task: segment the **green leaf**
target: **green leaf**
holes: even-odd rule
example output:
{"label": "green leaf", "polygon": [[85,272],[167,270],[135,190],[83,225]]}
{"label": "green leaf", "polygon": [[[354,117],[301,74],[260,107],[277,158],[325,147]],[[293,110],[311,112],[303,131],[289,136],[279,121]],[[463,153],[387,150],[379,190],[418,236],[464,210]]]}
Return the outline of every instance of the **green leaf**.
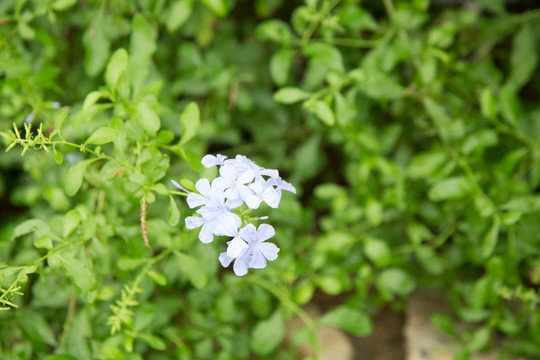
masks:
{"label": "green leaf", "polygon": [[216,15],[220,17],[224,17],[227,14],[228,10],[229,2],[226,0],[202,0],[202,4],[203,3]]}
{"label": "green leaf", "polygon": [[324,156],[321,150],[321,139],[319,134],[315,133],[297,148],[293,158],[296,171],[296,175],[301,179],[309,179],[316,175],[320,168],[322,167]]}
{"label": "green leaf", "polygon": [[50,235],[43,235],[39,237],[36,237],[33,243],[33,244],[36,248],[40,248],[49,250],[53,248],[53,246],[52,239]]}
{"label": "green leaf", "polygon": [[445,108],[434,100],[428,97],[424,98],[424,106],[428,115],[432,120],[434,124],[437,128],[441,136],[444,140],[448,140],[452,137],[450,133],[451,132],[452,120],[448,114]]}
{"label": "green leaf", "polygon": [[529,22],[525,22],[514,37],[512,47],[511,60],[510,58],[511,68],[510,76],[507,82],[508,86],[515,92],[519,91],[524,85],[528,83],[537,66],[538,60],[537,41],[538,43],[537,37]]}
{"label": "green leaf", "polygon": [[157,48],[156,41],[156,33],[152,27],[141,13],[138,13],[133,17],[132,24],[129,53],[135,62],[140,63],[144,63],[148,61]]}
{"label": "green leaf", "polygon": [[271,57],[269,65],[270,67],[270,74],[274,82],[278,86],[282,86],[286,84],[288,79],[290,70],[292,63],[294,53],[291,49],[283,48],[279,50]]}
{"label": "green leaf", "polygon": [[148,133],[154,136],[160,128],[161,122],[159,117],[149,105],[145,102],[139,102],[136,108],[136,112],[134,116],[134,120]]}
{"label": "green leaf", "polygon": [[184,109],[180,117],[180,122],[182,126],[182,136],[180,142],[180,146],[186,143],[190,140],[196,135],[200,125],[200,113],[198,105],[194,102],[190,102]]}
{"label": "green leaf", "polygon": [[146,334],[137,334],[137,337],[141,339],[143,341],[154,350],[162,351],[166,349],[166,343],[160,338],[154,335]]}
{"label": "green leaf", "polygon": [[108,96],[106,92],[101,90],[97,91],[93,91],[88,94],[85,99],[82,108],[83,112],[88,112],[88,111],[100,98]]}
{"label": "green leaf", "polygon": [[288,45],[291,41],[293,37],[292,33],[287,23],[281,20],[269,20],[260,24],[256,29],[256,36],[264,40],[271,41],[280,44],[284,45]]}
{"label": "green leaf", "polygon": [[425,270],[430,274],[436,275],[440,275],[444,270],[443,263],[442,259],[437,255],[433,249],[423,246],[425,247],[418,247],[416,250],[416,254],[420,263]]}
{"label": "green leaf", "polygon": [[62,154],[59,151],[58,152],[54,146],[53,151],[53,155],[55,160],[57,164],[62,164],[63,162],[63,158]]}
{"label": "green leaf", "polygon": [[391,262],[391,252],[389,247],[385,241],[376,238],[370,237],[366,237],[364,244],[364,251],[369,259],[376,265],[380,267],[383,267],[387,265]]}
{"label": "green leaf", "polygon": [[498,216],[494,216],[492,223],[489,229],[483,237],[481,245],[481,254],[483,258],[487,258],[492,255],[498,242],[499,234],[500,221]]}
{"label": "green leaf", "polygon": [[77,193],[80,188],[82,184],[84,174],[88,166],[92,163],[98,159],[88,159],[86,160],[80,161],[73,165],[66,174],[64,181],[65,191],[68,196],[73,196]]}
{"label": "green leaf", "polygon": [[51,235],[53,234],[48,224],[42,220],[38,219],[30,219],[21,223],[15,227],[13,234],[12,239],[14,239],[32,232],[35,232],[41,235]]}
{"label": "green leaf", "polygon": [[193,170],[198,171],[202,170],[201,160],[200,156],[193,152],[193,151],[186,149],[182,148],[176,153],[179,155],[187,161]]}
{"label": "green leaf", "polygon": [[57,355],[52,355],[48,356],[45,358],[42,359],[44,360],[78,360],[74,356],[66,354],[55,354]]}
{"label": "green leaf", "polygon": [[440,313],[432,313],[430,316],[430,320],[433,325],[440,331],[444,332],[450,335],[454,335],[456,334],[456,330],[454,326],[454,321],[447,315]]}
{"label": "green leaf", "polygon": [[336,93],[334,96],[335,109],[336,121],[342,126],[346,126],[352,123],[358,114],[358,110],[355,105],[347,98],[340,93]]}
{"label": "green leaf", "polygon": [[172,4],[167,13],[166,23],[167,30],[172,33],[177,30],[187,21],[190,16],[192,12],[192,3],[188,0],[177,0]]}
{"label": "green leaf", "polygon": [[77,288],[85,298],[88,298],[88,292],[95,291],[96,287],[96,280],[94,274],[89,267],[84,264],[79,260],[69,255],[61,253],[56,253],[51,255],[60,261],[67,277],[74,283]]}
{"label": "green leaf", "polygon": [[171,195],[170,198],[170,203],[168,211],[168,221],[169,225],[173,226],[177,225],[180,219],[180,213],[173,197]]}
{"label": "green leaf", "polygon": [[283,316],[280,310],[278,308],[270,318],[258,322],[251,335],[250,346],[254,353],[260,356],[264,356],[269,354],[279,346],[285,334],[285,325]]}
{"label": "green leaf", "polygon": [[77,0],[57,0],[52,4],[52,8],[57,11],[62,11],[67,9],[71,7],[76,4]]}
{"label": "green leaf", "polygon": [[93,18],[91,22],[91,26],[88,26],[87,29],[83,35],[82,40],[85,50],[85,57],[84,66],[86,74],[92,77],[100,73],[105,65],[109,57],[110,40],[106,36],[103,11],[101,9]]}
{"label": "green leaf", "polygon": [[355,336],[360,336],[358,337],[366,336],[372,333],[373,329],[373,324],[370,318],[363,313],[359,311],[346,306],[338,306],[329,312],[323,315],[318,322],[320,324],[327,325],[339,328],[348,332]]}
{"label": "green leaf", "polygon": [[63,221],[63,237],[66,238],[72,234],[79,225],[81,220],[80,215],[78,211],[74,209],[72,209],[65,214]]}
{"label": "green leaf", "polygon": [[335,123],[335,119],[334,115],[330,106],[323,101],[319,100],[318,100],[314,103],[313,108],[309,109],[322,121],[327,125],[332,127]]}
{"label": "green leaf", "polygon": [[450,178],[444,179],[438,182],[429,190],[428,195],[429,199],[433,201],[439,201],[454,200],[462,198],[467,196],[472,192],[473,188],[469,181],[464,177],[452,177]]}
{"label": "green leaf", "polygon": [[25,332],[32,341],[38,343],[43,343],[54,346],[56,345],[56,340],[52,331],[49,325],[43,316],[37,313],[26,310],[19,310],[17,313],[17,319],[19,323]]}
{"label": "green leaf", "polygon": [[153,280],[154,282],[160,286],[164,286],[167,284],[167,280],[165,276],[161,273],[154,270],[152,270],[148,272],[148,274],[149,278]]}
{"label": "green leaf", "polygon": [[498,110],[496,101],[492,91],[490,88],[486,87],[487,88],[482,89],[479,96],[479,100],[481,112],[483,116],[491,120],[495,120]]}
{"label": "green leaf", "polygon": [[90,136],[86,142],[86,144],[91,144],[100,145],[108,143],[113,141],[117,138],[119,134],[117,130],[113,128],[107,127],[100,127],[94,131],[94,133]]}
{"label": "green leaf", "polygon": [[421,153],[415,156],[412,160],[407,170],[408,175],[412,179],[426,179],[433,175],[438,170],[448,161],[448,156],[445,152],[439,151],[429,151],[431,152]]}
{"label": "green leaf", "polygon": [[478,152],[482,151],[487,148],[497,145],[498,141],[498,134],[495,130],[489,129],[481,129],[468,136],[462,145],[461,149],[464,154],[469,154],[473,152]]}
{"label": "green leaf", "polygon": [[[358,78],[358,87],[369,97],[379,100],[392,100],[402,98],[404,95],[404,88],[393,78],[378,70],[374,70],[367,72],[362,69],[355,74]],[[352,75],[351,78],[355,79]]]}
{"label": "green leaf", "polygon": [[469,339],[467,346],[468,349],[475,352],[480,350],[486,346],[489,342],[491,333],[491,329],[487,326],[475,331]]}
{"label": "green leaf", "polygon": [[330,71],[343,72],[344,70],[342,54],[337,48],[329,44],[322,42],[310,42],[307,46],[303,47],[303,55],[310,57],[309,66],[314,68],[321,69],[325,71]]}
{"label": "green leaf", "polygon": [[292,87],[285,87],[280,89],[274,94],[274,98],[277,102],[285,104],[291,104],[310,98],[311,94],[298,88]]}
{"label": "green leaf", "polygon": [[511,125],[516,126],[521,115],[521,109],[519,100],[514,91],[507,86],[505,86],[500,89],[499,98],[499,102],[502,114],[504,119]]}
{"label": "green leaf", "polygon": [[370,225],[376,226],[380,225],[383,220],[384,213],[383,212],[383,208],[381,202],[371,197],[366,200],[365,211],[365,215],[367,220]]}
{"label": "green leaf", "polygon": [[180,185],[186,189],[192,191],[196,191],[196,189],[194,184],[192,181],[188,179],[183,178],[181,179],[180,180]]}
{"label": "green leaf", "polygon": [[407,273],[401,269],[397,268],[389,268],[380,273],[377,279],[377,285],[379,289],[392,294],[402,295],[406,295],[412,292],[415,287],[415,283],[413,278]]}
{"label": "green leaf", "polygon": [[121,48],[114,52],[109,61],[106,68],[105,77],[106,84],[114,91],[116,89],[116,85],[121,75],[126,71],[128,63],[128,55],[126,49]]}
{"label": "green leaf", "polygon": [[506,12],[505,7],[505,0],[477,0],[479,4],[480,4],[486,9],[498,15],[502,15]]}
{"label": "green leaf", "polygon": [[174,252],[178,260],[178,265],[181,272],[185,275],[192,285],[198,289],[202,289],[206,286],[207,280],[206,274],[202,268],[199,262],[193,257],[189,255],[179,252]]}
{"label": "green leaf", "polygon": [[28,280],[28,274],[36,273],[37,269],[37,265],[29,265],[31,266],[5,267],[0,266],[0,285],[3,287],[9,287],[17,279],[19,279],[19,284],[25,284]]}

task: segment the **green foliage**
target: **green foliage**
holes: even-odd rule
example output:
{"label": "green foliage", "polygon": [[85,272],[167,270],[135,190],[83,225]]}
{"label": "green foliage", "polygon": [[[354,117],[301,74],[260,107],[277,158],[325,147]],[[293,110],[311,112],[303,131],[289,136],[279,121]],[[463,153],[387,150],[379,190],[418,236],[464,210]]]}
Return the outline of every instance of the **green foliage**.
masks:
{"label": "green foliage", "polygon": [[[460,342],[460,359],[495,346],[503,354],[539,358],[540,214],[540,126],[538,52],[540,10],[506,6],[504,1],[477,0],[472,4],[446,7],[427,1],[268,1],[186,0],[121,2],[53,0],[1,2],[0,9],[0,131],[2,139],[0,190],[5,206],[0,226],[0,311],[0,358],[94,359],[190,358],[204,359],[295,358],[294,350],[283,340],[285,325],[295,315],[305,324],[292,338],[305,338],[320,356],[314,333],[317,325],[326,323],[357,336],[368,336],[373,330],[372,316],[386,303],[398,309],[414,290],[428,288],[447,293],[452,313],[432,315],[434,325]],[[270,210],[280,257],[257,275],[240,278],[219,266],[220,244],[202,246],[183,220],[193,213],[170,180],[175,180],[191,192],[198,177],[215,178],[216,170],[203,168],[199,162],[206,153],[245,154],[267,168],[275,168],[298,189],[298,197],[284,192],[279,210]],[[317,300],[321,293],[345,296],[316,323],[300,307]]]}

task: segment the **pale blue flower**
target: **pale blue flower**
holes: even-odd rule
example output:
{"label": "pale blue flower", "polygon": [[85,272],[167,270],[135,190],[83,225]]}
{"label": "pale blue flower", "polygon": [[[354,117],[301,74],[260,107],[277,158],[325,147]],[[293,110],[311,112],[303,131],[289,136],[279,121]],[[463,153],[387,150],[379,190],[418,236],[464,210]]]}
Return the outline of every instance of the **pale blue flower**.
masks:
{"label": "pale blue flower", "polygon": [[250,196],[245,199],[246,205],[251,209],[255,209],[259,207],[260,203],[264,201],[266,203],[273,208],[277,208],[279,204],[280,200],[280,194],[270,185],[265,182],[258,181],[249,185],[249,189],[253,192]]}
{"label": "pale blue flower", "polygon": [[[280,250],[275,244],[266,241],[275,235],[275,230],[271,225],[261,224],[258,229],[252,224],[248,224],[241,229],[242,222],[240,216],[235,213],[234,209],[240,206],[245,202],[248,208],[257,209],[263,201],[272,208],[277,208],[281,199],[282,189],[296,194],[296,189],[289,183],[280,178],[277,170],[264,168],[258,165],[243,155],[238,155],[233,159],[229,159],[225,156],[219,154],[215,156],[210,154],[203,157],[201,163],[206,167],[219,166],[219,176],[211,182],[203,178],[196,182],[195,187],[198,192],[189,192],[173,180],[175,186],[188,193],[187,203],[190,208],[199,208],[196,212],[201,216],[190,216],[185,219],[186,227],[190,229],[201,228],[199,238],[201,242],[208,243],[213,241],[214,236],[228,236],[232,238],[227,244],[227,251],[219,254],[219,260],[223,267],[227,267],[234,261],[233,270],[236,275],[241,276],[247,274],[249,268],[260,269],[266,267],[268,261],[272,261],[276,259]],[[267,215],[256,220],[267,220]]]}
{"label": "pale blue flower", "polygon": [[220,154],[217,154],[216,156],[209,154],[203,157],[201,161],[202,165],[206,167],[207,168],[218,165],[218,166],[222,166],[227,158],[228,157]]}
{"label": "pale blue flower", "polygon": [[222,236],[234,236],[241,224],[241,218],[231,210],[241,205],[243,202],[225,200],[223,187],[221,187],[219,183],[214,180],[211,185],[207,179],[202,178],[194,185],[199,193],[192,192],[188,194],[187,201],[189,207],[192,208],[202,206],[196,212],[202,216],[199,218],[194,216],[186,218],[186,227],[191,229],[203,226],[198,238],[204,243],[213,241],[213,235]]}
{"label": "pale blue flower", "polygon": [[228,242],[227,255],[232,258],[241,257],[248,248],[247,239],[251,238],[250,233],[256,230],[252,224],[248,224],[247,226],[241,229],[238,232],[231,241]]}
{"label": "pale blue flower", "polygon": [[238,246],[232,241],[228,242],[228,251],[219,255],[219,260],[223,267],[228,267],[234,260],[233,271],[238,277],[247,274],[248,268],[262,269],[266,267],[267,261],[272,261],[278,258],[279,249],[275,244],[264,242],[275,235],[275,230],[271,225],[265,224],[261,224],[257,230],[254,225],[250,224],[240,231],[244,230],[241,236],[247,246],[241,248],[245,249],[237,256],[232,256],[228,253],[231,246]]}
{"label": "pale blue flower", "polygon": [[277,177],[271,178],[268,181],[269,184],[276,187],[276,189],[281,195],[281,190],[285,190],[293,193],[296,194],[296,190],[293,185],[287,182],[280,177],[278,175]]}
{"label": "pale blue flower", "polygon": [[271,177],[278,177],[279,175],[278,171],[273,169],[266,169],[258,165],[247,157],[243,155],[238,155],[233,159],[229,159],[225,161],[225,164],[230,164],[234,165],[238,172],[241,174],[248,171],[253,173],[256,180],[260,181],[264,181],[263,175]]}
{"label": "pale blue flower", "polygon": [[245,201],[246,198],[252,194],[252,191],[246,185],[254,180],[254,174],[250,171],[246,171],[242,173],[238,174],[236,169],[233,165],[225,164],[219,169],[220,175],[221,176],[215,179],[219,184],[219,185],[225,189],[224,194],[227,199],[232,200],[240,200]]}

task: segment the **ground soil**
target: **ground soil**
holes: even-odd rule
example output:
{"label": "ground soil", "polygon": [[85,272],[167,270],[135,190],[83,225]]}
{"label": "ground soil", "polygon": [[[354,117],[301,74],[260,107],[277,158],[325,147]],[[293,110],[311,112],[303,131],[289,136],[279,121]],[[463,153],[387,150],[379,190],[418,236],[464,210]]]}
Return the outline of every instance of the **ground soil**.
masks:
{"label": "ground soil", "polygon": [[[388,307],[380,308],[377,314],[373,317],[374,329],[373,333],[366,337],[356,337],[349,334],[348,335],[354,347],[355,353],[354,360],[401,360],[405,359],[405,346],[403,330],[405,322],[405,317],[403,313],[399,313],[393,310]],[[313,299],[313,303],[324,313],[345,302],[347,295],[331,296],[317,291]]]}

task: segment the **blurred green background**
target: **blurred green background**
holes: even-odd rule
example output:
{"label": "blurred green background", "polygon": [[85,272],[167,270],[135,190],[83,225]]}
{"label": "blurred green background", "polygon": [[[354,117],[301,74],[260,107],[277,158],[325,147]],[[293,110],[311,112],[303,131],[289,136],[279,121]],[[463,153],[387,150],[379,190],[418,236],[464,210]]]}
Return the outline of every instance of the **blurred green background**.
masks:
{"label": "blurred green background", "polygon": [[[540,11],[534,1],[481,0],[476,1],[242,0],[9,0],[0,2],[0,129],[3,135],[0,180],[2,203],[0,222],[0,358],[5,359],[299,359],[294,345],[307,342],[320,356],[320,348],[313,336],[316,327],[323,324],[340,328],[355,337],[368,337],[379,324],[372,322],[383,306],[400,314],[410,294],[421,288],[445,293],[451,313],[432,315],[433,326],[454,338],[461,348],[455,358],[466,359],[472,354],[494,349],[502,356],[520,356],[533,359],[540,357],[540,193],[540,74],[539,69]],[[188,187],[200,177],[215,177],[216,169],[203,169],[199,160],[206,154],[246,155],[263,167],[275,169],[298,189],[297,195],[284,193],[279,209],[260,209],[276,229],[275,243],[281,248],[278,259],[242,278],[221,267],[216,257],[224,248],[224,239],[205,246],[196,239],[198,231],[186,230],[183,219],[193,213],[169,182],[172,178]],[[321,319],[310,319],[301,307],[324,298],[328,305]],[[303,327],[285,342],[285,327],[295,315],[303,319]],[[184,111],[189,103],[195,103],[201,114]],[[145,229],[151,248],[143,246]]]}

